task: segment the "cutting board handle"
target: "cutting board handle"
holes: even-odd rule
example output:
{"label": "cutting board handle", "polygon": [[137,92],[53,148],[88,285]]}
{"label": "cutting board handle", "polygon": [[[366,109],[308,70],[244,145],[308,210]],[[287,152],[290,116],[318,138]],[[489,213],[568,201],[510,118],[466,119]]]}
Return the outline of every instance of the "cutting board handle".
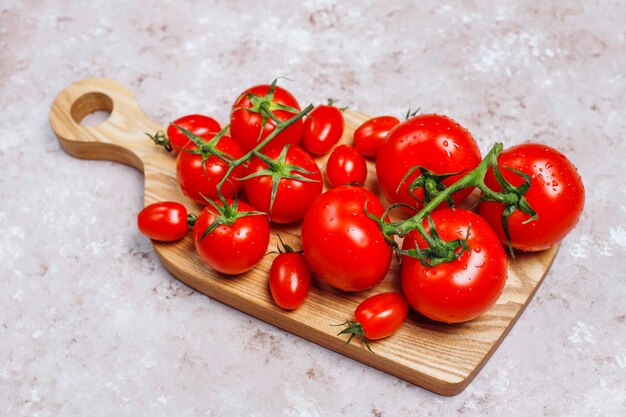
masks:
{"label": "cutting board handle", "polygon": [[[105,78],[92,78],[79,81],[68,86],[61,91],[53,102],[49,117],[51,126],[63,149],[73,156],[84,159],[112,160],[132,166],[145,172],[146,163],[150,164],[154,155],[163,154],[163,150],[153,144],[145,134],[152,134],[163,128],[148,119],[140,108],[137,99],[131,91],[117,81]],[[110,115],[107,120],[96,126],[84,126],[80,124],[84,117],[96,111],[108,111]]]}

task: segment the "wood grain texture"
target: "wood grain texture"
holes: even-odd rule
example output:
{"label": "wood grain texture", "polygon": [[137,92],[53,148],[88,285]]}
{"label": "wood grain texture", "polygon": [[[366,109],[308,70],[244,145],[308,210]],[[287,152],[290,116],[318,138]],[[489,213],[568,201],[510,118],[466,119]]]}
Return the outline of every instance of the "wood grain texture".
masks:
{"label": "wood grain texture", "polygon": [[[337,328],[330,325],[352,317],[355,307],[364,299],[379,292],[400,290],[398,264],[394,259],[389,273],[383,282],[371,290],[350,295],[334,289],[315,278],[309,297],[301,308],[290,312],[279,309],[272,301],[267,282],[269,269],[273,256],[268,256],[253,271],[237,276],[225,276],[212,271],[196,254],[191,234],[182,240],[174,243],[154,243],[154,248],[163,265],[179,280],[208,296],[309,340],[439,394],[454,395],[460,392],[469,384],[505,337],[536,291],[556,255],[558,247],[536,254],[520,254],[509,262],[509,276],[503,293],[494,307],[480,317],[468,323],[449,325],[433,322],[414,312],[398,332],[389,338],[370,343],[375,353],[370,352],[360,343],[345,344],[346,337],[337,337]],[[146,134],[165,129],[148,119],[142,112],[134,95],[124,86],[114,80],[99,78],[80,81],[65,88],[56,98],[50,111],[50,124],[64,150],[75,157],[87,159],[112,160],[132,166],[142,171],[145,177],[145,204],[166,200],[184,203],[190,212],[200,213],[201,207],[181,194],[175,176],[175,158],[148,140]],[[278,232],[287,243],[296,248],[300,247],[300,223],[273,226],[270,246],[275,247]],[[344,114],[347,125],[341,143],[351,143],[354,129],[369,117],[348,109]],[[86,127],[79,124],[86,115],[99,110],[111,111],[110,117],[98,126]],[[370,160],[367,186],[384,200],[375,180],[373,164]],[[319,166],[324,167],[327,156],[317,159]]]}

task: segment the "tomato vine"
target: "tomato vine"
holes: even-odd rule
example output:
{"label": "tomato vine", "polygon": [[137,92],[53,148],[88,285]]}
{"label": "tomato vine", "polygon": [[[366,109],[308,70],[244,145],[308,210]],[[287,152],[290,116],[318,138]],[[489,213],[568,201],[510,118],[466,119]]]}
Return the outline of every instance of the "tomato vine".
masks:
{"label": "tomato vine", "polygon": [[[406,220],[393,222],[384,222],[385,215],[381,219],[368,213],[368,216],[376,221],[387,239],[398,253],[417,258],[426,266],[433,266],[443,262],[449,262],[458,258],[463,251],[468,250],[467,239],[460,239],[450,242],[445,242],[439,237],[431,221],[430,234],[424,229],[423,222],[442,202],[449,202],[452,194],[462,189],[470,187],[477,187],[482,193],[481,200],[498,202],[506,205],[502,215],[502,223],[508,241],[509,253],[514,257],[508,226],[508,217],[517,209],[531,216],[527,222],[537,219],[538,215],[532,208],[524,196],[530,187],[530,176],[516,170],[511,170],[522,177],[524,181],[522,185],[516,187],[504,178],[498,165],[497,159],[503,148],[502,143],[496,143],[477,167],[467,173],[460,179],[448,187],[432,186],[430,194],[423,208],[416,214]],[[413,230],[417,230],[429,245],[429,249],[425,251],[416,250],[406,251],[399,248],[393,239],[394,235],[403,237]],[[500,192],[492,190],[485,184],[484,179],[490,167],[495,175],[502,188]],[[429,175],[424,175],[424,170],[419,167],[412,167],[404,178],[419,169],[422,174],[413,182],[425,185],[435,180]]]}

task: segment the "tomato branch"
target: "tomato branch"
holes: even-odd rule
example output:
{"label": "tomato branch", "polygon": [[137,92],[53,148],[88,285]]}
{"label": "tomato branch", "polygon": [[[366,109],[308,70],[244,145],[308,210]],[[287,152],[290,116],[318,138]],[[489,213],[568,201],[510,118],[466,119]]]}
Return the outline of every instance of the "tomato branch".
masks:
{"label": "tomato branch", "polygon": [[[417,214],[407,220],[383,224],[381,220],[379,224],[388,241],[393,241],[391,234],[403,237],[414,230],[420,233],[429,246],[427,253],[433,255],[434,261],[426,260],[430,264],[439,262],[440,260],[447,261],[456,259],[460,249],[467,250],[466,241],[443,242],[436,233],[432,224],[430,234],[423,226],[423,222],[443,201],[450,201],[452,194],[469,187],[477,187],[482,193],[481,200],[501,202],[505,205],[502,220],[504,229],[509,245],[510,254],[514,257],[508,227],[508,217],[517,209],[531,215],[531,221],[537,218],[537,214],[529,205],[524,196],[530,186],[530,177],[518,171],[513,171],[524,179],[524,183],[516,188],[503,177],[497,162],[498,157],[503,148],[502,143],[496,143],[476,168],[448,187],[431,194],[432,197]],[[484,178],[491,167],[502,188],[501,192],[492,190],[485,184]],[[418,251],[401,251],[396,245],[394,249],[402,254],[416,257],[424,262],[425,258],[424,254]],[[403,180],[407,178],[410,174],[418,168],[412,168]]]}
{"label": "tomato branch", "polygon": [[293,117],[285,121],[276,122],[276,128],[263,140],[247,153],[238,159],[229,161],[229,167],[223,178],[217,185],[217,189],[220,190],[222,186],[236,167],[245,163],[253,156],[260,151],[278,135],[290,126],[302,118],[315,107],[310,103],[306,108],[298,113]]}

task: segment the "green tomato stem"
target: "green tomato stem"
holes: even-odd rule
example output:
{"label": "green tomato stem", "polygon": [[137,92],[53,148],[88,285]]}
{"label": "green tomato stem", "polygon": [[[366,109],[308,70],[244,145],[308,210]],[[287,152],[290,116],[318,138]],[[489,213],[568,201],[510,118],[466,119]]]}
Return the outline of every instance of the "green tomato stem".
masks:
{"label": "green tomato stem", "polygon": [[269,135],[254,148],[241,157],[235,160],[229,161],[229,167],[223,178],[217,185],[217,189],[220,190],[223,185],[236,167],[245,163],[257,152],[261,150],[276,137],[280,133],[310,112],[315,107],[310,103],[305,109],[301,111],[293,117],[283,122],[277,122],[276,127]]}
{"label": "green tomato stem", "polygon": [[418,230],[425,240],[430,244],[431,238],[422,226],[423,219],[434,210],[449,197],[460,190],[469,187],[477,187],[484,193],[498,201],[510,199],[507,195],[494,192],[487,187],[484,183],[484,178],[489,168],[497,161],[497,157],[501,152],[503,148],[502,143],[496,143],[486,156],[476,168],[466,174],[460,179],[444,190],[440,192],[430,201],[416,214],[412,217],[395,225],[396,234],[400,236],[404,236],[412,230]]}

